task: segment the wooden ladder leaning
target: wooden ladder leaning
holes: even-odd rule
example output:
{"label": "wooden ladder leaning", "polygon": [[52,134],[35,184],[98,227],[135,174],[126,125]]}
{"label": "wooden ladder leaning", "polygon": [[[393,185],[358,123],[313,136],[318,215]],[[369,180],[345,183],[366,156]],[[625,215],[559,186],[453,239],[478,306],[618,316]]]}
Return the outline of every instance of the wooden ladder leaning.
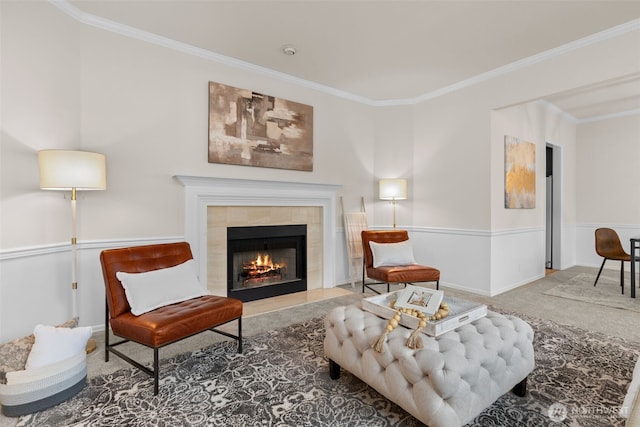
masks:
{"label": "wooden ladder leaning", "polygon": [[361,234],[362,231],[368,229],[368,224],[364,197],[361,197],[361,212],[345,212],[344,205],[342,197],[340,197],[346,241],[347,255],[348,259],[350,280],[352,287],[355,287],[355,283],[360,274],[363,267],[363,252]]}

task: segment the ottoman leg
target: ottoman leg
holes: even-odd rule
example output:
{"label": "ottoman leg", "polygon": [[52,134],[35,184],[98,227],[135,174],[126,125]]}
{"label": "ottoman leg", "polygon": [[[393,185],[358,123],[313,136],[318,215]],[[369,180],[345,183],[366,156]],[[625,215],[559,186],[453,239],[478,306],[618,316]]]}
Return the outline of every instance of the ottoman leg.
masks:
{"label": "ottoman leg", "polygon": [[525,377],[520,383],[516,384],[512,390],[514,394],[515,394],[520,397],[524,397],[526,394],[526,389],[527,377]]}
{"label": "ottoman leg", "polygon": [[330,378],[334,380],[336,380],[340,378],[340,366],[335,362],[331,359],[329,359],[329,370]]}

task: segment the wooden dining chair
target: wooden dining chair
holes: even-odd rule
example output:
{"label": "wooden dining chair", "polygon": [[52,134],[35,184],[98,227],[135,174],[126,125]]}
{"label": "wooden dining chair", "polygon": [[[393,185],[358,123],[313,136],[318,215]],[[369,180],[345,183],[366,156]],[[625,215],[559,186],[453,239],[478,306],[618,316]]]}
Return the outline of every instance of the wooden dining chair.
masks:
{"label": "wooden dining chair", "polygon": [[624,294],[624,262],[630,262],[631,258],[630,254],[626,253],[622,246],[620,239],[616,231],[610,228],[599,228],[595,230],[595,247],[597,254],[604,258],[601,266],[593,286],[597,286],[596,285],[606,261],[609,259],[613,260],[617,260],[621,262],[620,275],[620,285],[622,290],[622,294]]}

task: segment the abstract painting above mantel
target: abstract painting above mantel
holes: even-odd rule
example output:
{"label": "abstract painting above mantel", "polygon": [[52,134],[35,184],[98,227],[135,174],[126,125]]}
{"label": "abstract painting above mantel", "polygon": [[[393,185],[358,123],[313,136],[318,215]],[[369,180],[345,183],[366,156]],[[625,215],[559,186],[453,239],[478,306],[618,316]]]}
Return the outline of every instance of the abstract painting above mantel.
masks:
{"label": "abstract painting above mantel", "polygon": [[209,129],[208,162],[306,171],[313,171],[313,107],[263,94],[209,81]]}
{"label": "abstract painting above mantel", "polygon": [[518,138],[505,135],[504,141],[505,159],[505,208],[512,209],[528,209],[535,208],[536,204],[535,171],[535,144],[530,142],[523,141]]}

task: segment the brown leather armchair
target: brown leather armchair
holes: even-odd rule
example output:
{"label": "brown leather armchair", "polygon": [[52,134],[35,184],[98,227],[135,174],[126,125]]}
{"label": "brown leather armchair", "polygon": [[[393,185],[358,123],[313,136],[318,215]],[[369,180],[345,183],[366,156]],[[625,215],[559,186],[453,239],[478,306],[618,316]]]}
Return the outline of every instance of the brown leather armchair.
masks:
{"label": "brown leather armchair", "polygon": [[604,258],[594,284],[595,287],[607,259],[616,260],[621,261],[620,278],[620,282],[622,293],[624,295],[624,261],[630,262],[631,258],[630,254],[626,253],[623,248],[618,235],[615,230],[608,228],[599,228],[595,230],[595,247],[597,254]]}
{"label": "brown leather armchair", "polygon": [[377,280],[378,284],[383,283],[387,283],[387,293],[390,289],[390,283],[396,283],[411,284],[417,282],[436,282],[436,289],[439,289],[439,285],[440,271],[435,268],[418,264],[374,267],[374,260],[370,242],[383,243],[396,243],[409,240],[408,233],[406,230],[365,230],[361,232],[363,248],[363,271],[362,290],[364,293],[366,287],[375,292],[380,293],[375,289],[369,286],[376,283],[365,284],[366,277]]}
{"label": "brown leather armchair", "polygon": [[[154,395],[158,393],[159,369],[159,348],[207,330],[238,340],[238,352],[242,353],[242,335],[241,318],[243,311],[243,303],[236,299],[211,295],[207,295],[164,306],[137,316],[133,315],[122,284],[116,276],[117,272],[139,273],[171,267],[181,264],[193,258],[189,244],[187,242],[159,244],[101,251],[100,257],[105,285],[106,302],[105,317],[105,359],[107,363],[111,352],[154,378]],[[154,350],[153,370],[152,370],[119,351],[115,347],[131,340]],[[239,321],[237,336],[213,328],[235,320]],[[109,339],[109,325],[115,335],[124,339],[112,344]]]}

